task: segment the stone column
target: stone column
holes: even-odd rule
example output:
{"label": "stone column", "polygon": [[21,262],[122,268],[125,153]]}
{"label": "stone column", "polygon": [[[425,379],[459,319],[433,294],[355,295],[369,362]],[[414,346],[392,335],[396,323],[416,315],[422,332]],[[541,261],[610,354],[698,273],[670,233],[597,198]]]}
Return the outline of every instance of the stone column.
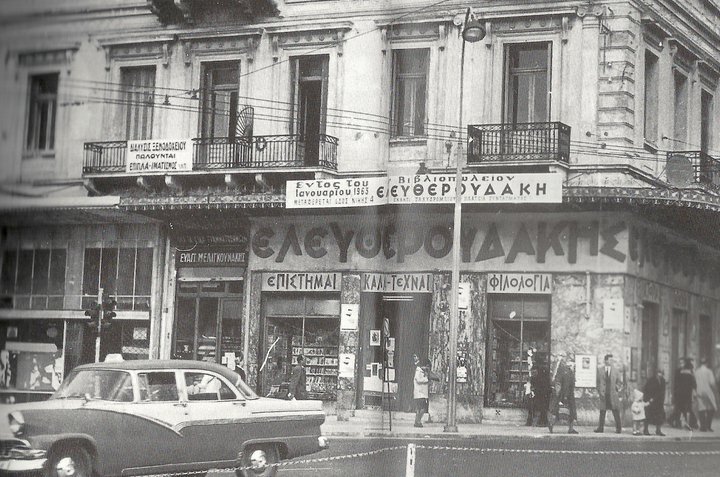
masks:
{"label": "stone column", "polygon": [[[355,405],[356,385],[357,367],[360,361],[357,357],[359,354],[359,333],[358,329],[352,330],[341,330],[339,338],[339,354],[351,354],[356,356],[355,366],[356,370],[352,377],[338,377],[336,405],[337,421],[347,421],[354,413]],[[345,305],[351,304],[359,305],[360,301],[360,291],[361,279],[360,275],[354,274],[345,274],[342,279],[341,308]]]}

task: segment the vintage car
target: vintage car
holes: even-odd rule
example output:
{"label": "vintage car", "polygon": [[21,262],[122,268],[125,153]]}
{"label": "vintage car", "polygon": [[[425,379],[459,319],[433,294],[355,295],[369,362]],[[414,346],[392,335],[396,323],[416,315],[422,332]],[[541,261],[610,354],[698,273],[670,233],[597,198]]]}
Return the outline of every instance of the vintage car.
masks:
{"label": "vintage car", "polygon": [[0,475],[17,475],[31,471],[51,477],[81,477],[176,473],[202,472],[212,469],[235,469],[238,476],[276,475],[277,461],[317,452],[328,445],[319,430],[325,418],[320,401],[291,401],[258,397],[235,372],[218,364],[194,361],[168,360],[149,360],[88,364],[75,368],[48,401],[0,406],[9,426],[0,425]]}

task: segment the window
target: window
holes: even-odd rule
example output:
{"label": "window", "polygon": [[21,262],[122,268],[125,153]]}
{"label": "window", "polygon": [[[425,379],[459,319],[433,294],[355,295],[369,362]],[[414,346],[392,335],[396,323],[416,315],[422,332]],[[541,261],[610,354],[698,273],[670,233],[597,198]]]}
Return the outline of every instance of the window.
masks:
{"label": "window", "polygon": [[96,302],[99,288],[103,288],[105,294],[116,299],[118,310],[149,310],[150,302],[152,275],[153,253],[152,248],[86,248],[84,258],[83,286],[82,291],[83,295],[82,306],[86,309]]}
{"label": "window", "polygon": [[50,152],[54,150],[56,114],[59,74],[53,72],[52,74],[32,75],[29,80],[29,98],[27,131],[25,147],[28,152],[35,153]]}
{"label": "window", "polygon": [[185,375],[185,380],[187,395],[189,401],[196,401],[200,400],[207,401],[230,400],[237,398],[234,392],[218,377],[210,374],[198,372],[187,372]]}
{"label": "window", "polygon": [[646,50],[645,57],[645,74],[644,97],[645,106],[644,107],[644,136],[645,140],[655,144],[657,140],[658,124],[658,57]]}
{"label": "window", "polygon": [[154,104],[155,70],[154,66],[148,67],[130,67],[121,69],[121,80],[123,96],[122,105],[125,136],[126,140],[137,140],[150,139],[152,135]]}
{"label": "window", "polygon": [[551,80],[551,43],[509,44],[506,49],[505,109],[505,122],[512,124],[522,123],[545,122],[549,121],[550,115]]}
{"label": "window", "polygon": [[140,373],[138,377],[140,400],[143,401],[159,402],[170,401],[179,401],[178,391],[174,372],[150,372],[148,373]]}
{"label": "window", "polygon": [[298,134],[301,145],[304,149],[304,154],[303,158],[306,165],[317,165],[319,158],[320,135],[325,134],[328,72],[328,55],[292,57],[293,91],[293,118],[292,127],[294,132]]}
{"label": "window", "polygon": [[85,398],[121,402],[133,402],[133,391],[132,380],[130,374],[122,371],[100,370],[85,370],[72,373],[68,378],[61,386],[54,398],[55,399],[68,398]]}
{"label": "window", "polygon": [[675,149],[686,149],[687,137],[688,98],[688,81],[686,76],[678,72],[674,72],[674,79],[675,92],[674,103],[674,131]]}
{"label": "window", "polygon": [[6,250],[4,253],[0,278],[0,296],[11,299],[14,308],[27,309],[62,309],[64,304],[66,261],[66,249],[21,249],[19,250]]}
{"label": "window", "polygon": [[701,97],[701,150],[705,152],[709,151],[712,146],[713,137],[711,133],[713,129],[712,127],[713,107],[713,96],[705,90],[702,90]]}
{"label": "window", "polygon": [[239,62],[223,62],[221,63],[210,63],[203,65],[203,70],[201,98],[201,137],[206,138],[234,138],[237,119],[239,80]]}
{"label": "window", "polygon": [[429,49],[403,49],[405,50],[393,50],[392,123],[391,135],[396,137],[409,136],[426,136],[425,128],[427,116],[426,110],[427,94],[427,80],[429,68]]}

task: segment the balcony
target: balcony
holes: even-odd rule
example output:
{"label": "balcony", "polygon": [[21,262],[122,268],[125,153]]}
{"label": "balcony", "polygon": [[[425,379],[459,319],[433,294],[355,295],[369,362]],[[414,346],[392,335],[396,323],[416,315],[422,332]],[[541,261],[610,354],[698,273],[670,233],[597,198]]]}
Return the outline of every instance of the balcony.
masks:
{"label": "balcony", "polygon": [[570,126],[557,122],[540,123],[468,125],[468,150],[467,161],[470,166],[475,165],[513,163],[534,164],[551,161],[569,163],[570,141]]}
{"label": "balcony", "polygon": [[704,187],[720,193],[720,159],[714,158],[706,153],[699,151],[674,151],[667,153],[666,169],[667,181],[674,186],[682,188],[697,187]]}
{"label": "balcony", "polygon": [[[332,136],[321,134],[312,142],[299,135],[278,135],[226,138],[192,138],[192,171],[253,172],[261,172],[291,170],[337,170],[337,151],[338,139]],[[127,161],[127,141],[106,141],[84,143],[83,176],[137,175],[137,173],[126,173]]]}

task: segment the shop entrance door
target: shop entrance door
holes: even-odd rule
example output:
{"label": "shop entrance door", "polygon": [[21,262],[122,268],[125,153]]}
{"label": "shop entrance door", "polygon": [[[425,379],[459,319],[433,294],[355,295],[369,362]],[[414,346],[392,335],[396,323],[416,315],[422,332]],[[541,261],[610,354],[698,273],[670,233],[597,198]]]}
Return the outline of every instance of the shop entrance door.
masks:
{"label": "shop entrance door", "polygon": [[228,356],[236,357],[242,350],[241,330],[242,302],[242,282],[181,282],[178,286],[175,331],[173,347],[173,358],[209,361],[225,364]]}
{"label": "shop entrance door", "polygon": [[656,303],[643,302],[642,320],[641,329],[642,336],[641,351],[641,382],[644,383],[647,378],[652,375],[658,364],[658,359],[659,307]]}
{"label": "shop entrance door", "polygon": [[549,297],[529,295],[499,295],[490,297],[489,304],[487,362],[485,386],[485,405],[492,407],[522,407],[526,404],[524,400],[524,386],[530,377],[530,368],[528,360],[528,350],[533,349],[533,365],[549,367],[550,339],[550,302]]}
{"label": "shop entrance door", "polygon": [[[424,293],[404,295],[364,293],[361,299],[361,308],[371,313],[364,320],[365,328],[361,345],[363,350],[363,360],[360,369],[364,370],[370,365],[370,371],[364,373],[363,381],[365,405],[375,405],[391,403],[393,410],[409,412],[413,409],[413,386],[415,367],[412,356],[416,353],[422,362],[428,358],[429,338],[429,321],[432,295]],[[385,365],[387,369],[387,382],[382,383],[382,369]],[[383,350],[388,347],[386,357],[383,356]],[[385,331],[385,321],[387,321],[387,335]]]}

